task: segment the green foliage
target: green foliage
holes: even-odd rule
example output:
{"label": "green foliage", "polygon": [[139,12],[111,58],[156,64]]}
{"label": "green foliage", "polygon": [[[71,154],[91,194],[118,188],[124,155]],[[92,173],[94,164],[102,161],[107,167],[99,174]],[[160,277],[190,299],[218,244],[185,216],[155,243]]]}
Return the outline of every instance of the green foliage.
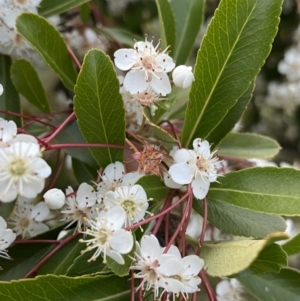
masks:
{"label": "green foliage", "polygon": [[[106,54],[99,50],[94,49],[89,51],[85,57],[83,65],[79,75],[75,89],[74,108],[76,114],[79,127],[84,137],[88,143],[99,143],[124,145],[125,139],[125,112],[122,98],[119,92],[119,83],[112,62]],[[93,156],[99,165],[104,168],[110,163],[117,161],[123,162],[124,150],[115,148],[91,148],[90,150]]]}
{"label": "green foliage", "polygon": [[[256,212],[251,210],[234,206],[229,203],[210,199],[208,202],[208,220],[216,227],[222,231],[231,235],[248,237],[263,238],[274,232],[282,232],[286,229],[286,224],[283,218],[279,216]],[[197,200],[193,202],[193,208],[203,216],[203,206],[202,202]]]}
{"label": "green foliage", "polygon": [[262,159],[271,158],[275,156],[279,151],[280,147],[276,141],[267,137],[260,135],[249,133],[230,133],[223,139],[219,146],[220,150],[217,155],[224,156],[233,157],[245,159],[258,158]]}
{"label": "green foliage", "polygon": [[50,0],[52,1],[47,0],[43,0],[40,4],[39,8],[38,10],[40,15],[44,17],[50,17],[54,15],[60,14],[68,11],[75,7],[88,2],[90,0],[66,0],[62,1],[58,0]]}
{"label": "green foliage", "polygon": [[[17,113],[21,113],[20,101],[19,96],[13,84],[10,76],[11,58],[8,56],[0,54],[0,82],[4,88],[4,92],[0,97],[0,109],[2,110],[11,111]],[[2,113],[0,113],[0,117],[7,119],[12,120],[18,125],[16,126],[21,126],[21,118],[17,116],[6,116]]]}
{"label": "green foliage", "polygon": [[50,113],[50,108],[46,94],[41,82],[39,78],[37,73],[31,64],[27,61],[23,59],[18,60],[14,61],[11,67],[11,78],[15,86],[19,93],[23,95],[28,101],[43,112],[46,113]]}
{"label": "green foliage", "polygon": [[166,197],[168,193],[169,189],[165,186],[163,182],[158,176],[152,175],[145,175],[136,182],[136,184],[138,184],[142,186],[146,192],[148,198],[150,198],[154,200],[160,200]]}
{"label": "green foliage", "polygon": [[274,300],[279,301],[298,301],[300,294],[300,273],[295,270],[291,269],[281,269],[280,273],[269,273],[257,275],[252,272],[248,270],[238,275],[238,280],[245,286],[248,291],[260,301],[270,301]]}
{"label": "green foliage", "polygon": [[208,194],[208,198],[214,200],[224,202],[247,209],[253,210],[258,212],[292,216],[300,214],[300,187],[298,184],[300,180],[300,171],[290,168],[263,167],[265,168],[255,167],[228,173],[226,176],[217,179],[221,182],[212,184]]}
{"label": "green foliage", "polygon": [[259,71],[271,49],[271,44],[277,31],[282,0],[268,0],[264,1],[250,0],[224,0],[220,4],[208,28],[199,50],[195,67],[195,80],[192,85],[188,104],[182,136],[182,143],[184,147],[189,147],[195,138],[208,138],[210,134],[226,115],[229,109],[234,106],[239,98],[244,94]]}
{"label": "green foliage", "polygon": [[185,64],[190,54],[202,24],[203,18],[205,0],[171,0],[171,6],[173,10],[175,19],[176,27],[176,39],[175,54],[173,50],[172,53],[177,65]]}
{"label": "green foliage", "polygon": [[289,240],[284,244],[283,243],[282,248],[289,256],[292,255],[300,253],[300,233]]}
{"label": "green foliage", "polygon": [[77,76],[77,75],[71,56],[70,56],[66,45],[63,39],[57,30],[49,23],[45,19],[34,14],[24,13],[17,18],[16,25],[18,31],[35,49],[42,57],[49,66],[59,77],[63,83],[69,90],[73,91]]}

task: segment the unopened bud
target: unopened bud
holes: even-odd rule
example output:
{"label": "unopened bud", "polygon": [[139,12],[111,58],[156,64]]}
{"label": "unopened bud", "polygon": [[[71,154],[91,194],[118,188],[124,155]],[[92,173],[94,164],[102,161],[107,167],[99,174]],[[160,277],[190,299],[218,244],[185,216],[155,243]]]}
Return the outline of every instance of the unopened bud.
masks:
{"label": "unopened bud", "polygon": [[54,189],[51,189],[46,192],[43,197],[44,197],[45,202],[50,209],[54,210],[62,208],[65,203],[65,195],[62,190],[56,188],[52,188]]}
{"label": "unopened bud", "polygon": [[0,85],[0,97],[3,93],[4,89],[1,83]]}
{"label": "unopened bud", "polygon": [[193,74],[192,71],[192,67],[190,67],[183,65],[179,65],[181,66],[178,66],[173,70],[172,75],[173,81],[176,86],[184,89],[190,87],[192,83],[195,79]]}

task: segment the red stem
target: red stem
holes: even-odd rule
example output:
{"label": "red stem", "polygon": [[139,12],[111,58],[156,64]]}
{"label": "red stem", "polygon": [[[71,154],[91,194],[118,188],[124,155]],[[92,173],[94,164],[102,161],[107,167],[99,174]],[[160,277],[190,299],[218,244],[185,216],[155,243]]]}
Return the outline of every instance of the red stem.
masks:
{"label": "red stem", "polygon": [[64,144],[53,144],[48,146],[46,150],[60,149],[65,148],[109,148],[124,149],[128,149],[128,147],[121,145],[111,144],[93,143],[66,143]]}
{"label": "red stem", "polygon": [[13,242],[13,245],[18,244],[44,244],[42,243],[49,244],[58,244],[61,242],[57,240],[47,240],[39,239],[35,240],[21,239],[22,240],[17,240]]}
{"label": "red stem", "polygon": [[202,280],[202,282],[207,293],[208,297],[210,301],[218,301],[214,292],[214,291],[211,286],[206,276],[206,271],[203,269],[202,269],[199,274]]}
{"label": "red stem", "polygon": [[80,71],[82,67],[82,66],[80,62],[73,51],[69,45],[67,45],[68,52],[69,52],[72,57],[72,58],[77,66]]}
{"label": "red stem", "polygon": [[204,211],[203,218],[202,230],[201,235],[199,241],[197,252],[196,254],[199,256],[200,256],[201,251],[203,244],[205,236],[205,235],[207,224],[208,211],[207,200],[205,197],[203,200]]}

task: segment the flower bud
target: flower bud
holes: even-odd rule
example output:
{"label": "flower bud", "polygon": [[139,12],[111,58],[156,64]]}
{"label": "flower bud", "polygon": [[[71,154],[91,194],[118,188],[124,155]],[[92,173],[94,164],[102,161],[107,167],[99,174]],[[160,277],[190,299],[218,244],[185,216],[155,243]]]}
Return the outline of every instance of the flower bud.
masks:
{"label": "flower bud", "polygon": [[172,75],[173,81],[176,86],[184,89],[190,87],[192,83],[195,79],[193,74],[192,71],[192,67],[190,67],[183,65],[179,65],[181,66],[178,66],[173,70]]}
{"label": "flower bud", "polygon": [[1,83],[0,85],[0,97],[3,93],[4,89]]}
{"label": "flower bud", "polygon": [[50,209],[54,210],[62,208],[65,202],[65,195],[62,190],[54,188],[49,190],[43,195],[45,202]]}

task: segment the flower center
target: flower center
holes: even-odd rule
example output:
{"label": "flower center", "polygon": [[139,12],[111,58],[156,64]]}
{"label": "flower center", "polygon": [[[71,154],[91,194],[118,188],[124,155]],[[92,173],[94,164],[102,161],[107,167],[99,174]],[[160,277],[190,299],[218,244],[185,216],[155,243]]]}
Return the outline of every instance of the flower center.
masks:
{"label": "flower center", "polygon": [[26,171],[27,167],[26,166],[26,162],[22,159],[18,158],[14,160],[9,164],[9,172],[14,176],[23,176]]}
{"label": "flower center", "polygon": [[146,69],[150,71],[153,71],[154,70],[154,66],[155,62],[153,58],[154,57],[149,56],[145,56],[147,57],[141,58],[142,64],[142,66]]}
{"label": "flower center", "polygon": [[97,239],[98,243],[103,246],[104,245],[107,243],[109,235],[108,234],[106,230],[104,229],[100,229],[98,232]]}
{"label": "flower center", "polygon": [[196,164],[197,168],[201,171],[207,171],[209,167],[208,161],[204,158],[201,156],[197,156]]}
{"label": "flower center", "polygon": [[23,231],[27,228],[28,228],[28,227],[30,223],[29,219],[26,217],[24,217],[20,219],[19,224],[21,228]]}
{"label": "flower center", "polygon": [[129,199],[127,199],[122,203],[122,207],[123,207],[125,211],[127,216],[129,216],[129,219],[132,220],[134,219],[135,212],[136,210],[136,206],[135,202]]}

